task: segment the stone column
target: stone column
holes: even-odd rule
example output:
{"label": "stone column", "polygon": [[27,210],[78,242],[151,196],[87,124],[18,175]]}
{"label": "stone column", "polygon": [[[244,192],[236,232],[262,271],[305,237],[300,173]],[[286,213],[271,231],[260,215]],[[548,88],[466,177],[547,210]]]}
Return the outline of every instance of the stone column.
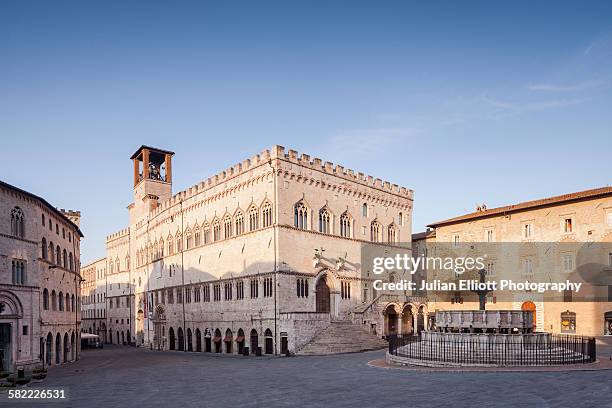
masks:
{"label": "stone column", "polygon": [[143,178],[148,180],[149,176],[149,150],[147,149],[143,149],[142,153],[143,157]]}
{"label": "stone column", "polygon": [[398,335],[402,334],[403,330],[402,331],[403,321],[403,311],[399,311],[401,312],[396,316],[398,316],[397,321],[397,329],[396,331]]}
{"label": "stone column", "polygon": [[139,161],[136,157],[134,160],[133,158],[134,168],[134,185],[135,187],[138,183],[140,178],[139,171]]}
{"label": "stone column", "polygon": [[172,177],[171,160],[171,156],[170,154],[166,154],[165,157],[166,177],[166,182],[171,183],[172,181]]}

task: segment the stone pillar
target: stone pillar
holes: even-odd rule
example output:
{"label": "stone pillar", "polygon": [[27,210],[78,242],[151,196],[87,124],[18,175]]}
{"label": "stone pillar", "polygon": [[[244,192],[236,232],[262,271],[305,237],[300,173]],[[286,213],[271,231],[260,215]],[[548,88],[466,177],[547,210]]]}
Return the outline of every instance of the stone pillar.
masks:
{"label": "stone pillar", "polygon": [[428,329],[428,312],[427,314],[424,310],[423,312],[424,328],[425,331],[429,330]]}
{"label": "stone pillar", "polygon": [[402,331],[403,321],[403,311],[399,311],[401,312],[397,315],[397,329],[396,331],[398,335],[402,334],[403,330]]}
{"label": "stone pillar", "polygon": [[139,169],[139,160],[135,158],[134,160],[133,158],[134,168],[134,187],[137,185],[140,180]]}
{"label": "stone pillar", "polygon": [[165,157],[166,177],[166,182],[171,183],[172,181],[172,177],[171,160],[171,156],[170,154],[166,154]]}
{"label": "stone pillar", "polygon": [[147,149],[143,149],[142,153],[143,157],[143,179],[148,179],[149,177],[149,150]]}

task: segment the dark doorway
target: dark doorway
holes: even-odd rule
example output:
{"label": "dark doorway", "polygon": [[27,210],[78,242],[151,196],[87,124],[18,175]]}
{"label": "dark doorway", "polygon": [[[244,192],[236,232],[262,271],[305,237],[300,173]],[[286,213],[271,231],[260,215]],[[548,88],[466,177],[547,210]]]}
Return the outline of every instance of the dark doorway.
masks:
{"label": "dark doorway", "polygon": [[60,364],[61,360],[61,338],[59,332],[56,336],[55,353],[55,362],[56,364]]}
{"label": "dark doorway", "polygon": [[288,340],[287,336],[281,336],[281,354],[286,355],[290,354],[289,353],[288,346]]}
{"label": "dark doorway", "polygon": [[179,327],[178,330],[178,350],[180,351],[184,351],[185,349],[184,338],[184,334],[182,328]]}
{"label": "dark doorway", "polygon": [[190,328],[188,328],[187,331],[187,350],[189,351],[193,351],[192,338],[192,332]]}
{"label": "dark doorway", "polygon": [[316,285],[316,312],[325,313],[330,313],[330,291],[329,287],[327,283],[327,276],[323,275],[318,281]]}
{"label": "dark doorway", "polygon": [[0,326],[0,370],[7,372],[11,371],[11,357],[12,353],[11,338],[11,328],[10,324],[6,323],[2,323]]}
{"label": "dark doorway", "polygon": [[175,336],[174,331],[172,327],[170,327],[168,332],[169,338],[169,349],[171,350],[175,350],[176,346],[175,345]]}
{"label": "dark doorway", "polygon": [[250,341],[251,353],[254,354],[257,352],[258,344],[258,334],[256,330],[254,329],[252,329],[250,335]]}
{"label": "dark doorway", "polygon": [[272,333],[270,329],[265,330],[265,353],[268,354],[272,354],[274,353],[273,348],[273,340]]}
{"label": "dark doorway", "polygon": [[238,349],[238,354],[242,355],[244,351],[244,347],[245,341],[244,331],[241,329],[239,329],[237,335],[236,341]]}
{"label": "dark doorway", "polygon": [[209,352],[209,354],[212,350],[211,338],[210,337],[206,337],[205,340],[205,352]]}
{"label": "dark doorway", "polygon": [[196,329],[196,333],[195,331],[196,337],[196,350],[197,352],[201,352],[202,350],[201,333],[199,329]]}

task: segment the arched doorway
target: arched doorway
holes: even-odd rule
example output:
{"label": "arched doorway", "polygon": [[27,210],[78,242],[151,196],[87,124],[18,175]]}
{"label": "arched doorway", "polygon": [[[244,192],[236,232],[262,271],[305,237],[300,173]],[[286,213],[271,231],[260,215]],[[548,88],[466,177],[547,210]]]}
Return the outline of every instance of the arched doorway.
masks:
{"label": "arched doorway", "polygon": [[256,330],[254,329],[252,329],[250,333],[250,343],[251,353],[256,353],[259,346],[258,345],[258,334]]}
{"label": "arched doorway", "polygon": [[125,345],[125,335],[124,331],[121,331],[121,344],[124,345]]}
{"label": "arched doorway", "polygon": [[121,344],[120,338],[120,334],[119,331],[116,331],[116,340],[118,341],[116,341],[118,345]]}
{"label": "arched doorway", "polygon": [[274,353],[273,346],[273,338],[272,333],[270,329],[266,329],[264,336],[265,338],[265,353],[268,354],[272,354]]}
{"label": "arched doorway", "polygon": [[178,330],[178,350],[180,351],[184,351],[185,349],[184,339],[184,335],[183,331],[181,327],[179,327]]}
{"label": "arched doorway", "polygon": [[420,306],[418,310],[417,319],[417,333],[419,333],[424,330],[425,330],[425,313],[424,306]]}
{"label": "arched doorway", "polygon": [[65,333],[63,341],[64,341],[64,353],[63,360],[64,362],[68,362],[69,360],[68,356],[69,352],[68,333]]}
{"label": "arched doorway", "polygon": [[225,345],[226,353],[232,353],[233,335],[232,331],[229,329],[227,329],[225,335],[224,341]]}
{"label": "arched doorway", "polygon": [[214,344],[215,349],[215,353],[220,353],[222,352],[221,339],[222,341],[221,333],[219,329],[216,329],[215,332],[214,337],[212,340]]}
{"label": "arched doorway", "polygon": [[154,340],[155,346],[158,350],[162,350],[165,345],[165,325],[166,321],[165,310],[162,305],[156,305],[153,321],[154,331]]}
{"label": "arched doorway", "polygon": [[168,332],[169,340],[169,349],[171,350],[175,350],[175,336],[174,331],[172,327],[170,327]]}
{"label": "arched doorway", "polygon": [[46,361],[47,365],[51,365],[52,357],[52,346],[53,338],[51,333],[48,333],[48,335],[46,339],[46,351],[45,349],[46,357]]}
{"label": "arched doorway", "polygon": [[71,360],[75,360],[76,356],[75,354],[76,352],[75,334],[73,331],[71,334]]}
{"label": "arched doorway", "polygon": [[209,329],[205,329],[205,352],[212,352],[212,343],[211,334]]}
{"label": "arched doorway", "polygon": [[61,361],[61,337],[59,333],[58,332],[56,336],[55,353],[55,363],[59,365]]}
{"label": "arched doorway", "polygon": [[315,290],[316,290],[316,312],[323,313],[331,313],[331,306],[330,289],[327,280],[328,279],[327,275],[322,275],[317,282]]}
{"label": "arched doorway", "polygon": [[131,341],[132,342],[130,330],[127,330],[126,335],[126,340],[128,345],[131,345]]}
{"label": "arched doorway", "polygon": [[537,325],[536,316],[536,306],[534,302],[530,301],[525,301],[521,306],[521,310],[524,311],[528,311],[532,312],[533,324],[533,330],[535,333]]}
{"label": "arched doorway", "polygon": [[397,323],[398,317],[396,308],[394,304],[390,304],[385,308],[384,313],[385,329],[385,335],[388,336],[397,334]]}
{"label": "arched doorway", "polygon": [[402,334],[414,334],[414,315],[412,305],[409,304],[404,306],[402,313],[401,320],[401,330]]}
{"label": "arched doorway", "polygon": [[192,332],[190,328],[188,328],[187,331],[187,350],[189,351],[193,351],[192,338]]}
{"label": "arched doorway", "polygon": [[201,336],[201,332],[198,327],[195,332],[196,340],[196,351],[198,352],[202,352],[202,345]]}
{"label": "arched doorway", "polygon": [[244,350],[244,338],[245,340],[244,331],[241,329],[239,329],[237,335],[236,341],[238,350],[238,354],[243,354]]}

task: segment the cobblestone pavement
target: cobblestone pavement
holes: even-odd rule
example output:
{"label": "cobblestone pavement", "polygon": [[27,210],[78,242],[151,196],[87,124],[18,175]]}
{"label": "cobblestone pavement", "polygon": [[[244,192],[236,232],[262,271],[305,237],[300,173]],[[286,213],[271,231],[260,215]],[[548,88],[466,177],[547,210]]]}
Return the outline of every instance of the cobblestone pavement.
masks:
{"label": "cobblestone pavement", "polygon": [[[193,407],[268,407],[284,406],[335,407],[537,407],[612,407],[612,371],[489,373],[452,373],[416,372],[384,369],[367,366],[368,361],[385,357],[383,351],[320,357],[264,358],[233,356],[217,356],[203,353],[159,352],[120,346],[109,346],[102,350],[85,350],[78,362],[51,369],[46,381],[32,386],[44,388],[66,388],[70,400],[46,405],[80,407],[155,407],[160,406],[180,408]],[[30,402],[26,406],[43,406],[42,402]],[[0,406],[10,406],[3,397]]]}

